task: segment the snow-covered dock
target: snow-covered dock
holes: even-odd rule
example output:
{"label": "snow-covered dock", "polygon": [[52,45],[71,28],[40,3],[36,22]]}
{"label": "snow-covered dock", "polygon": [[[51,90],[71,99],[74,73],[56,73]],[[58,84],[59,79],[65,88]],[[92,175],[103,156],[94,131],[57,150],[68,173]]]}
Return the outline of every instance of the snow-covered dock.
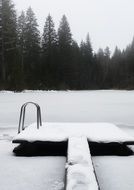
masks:
{"label": "snow-covered dock", "polygon": [[111,143],[130,144],[134,144],[134,137],[132,137],[117,127],[113,124],[109,123],[47,123],[47,122],[42,124],[39,129],[37,129],[37,125],[36,123],[29,126],[24,130],[13,138],[13,143],[35,142],[63,142],[67,141],[70,137],[75,136],[79,137],[80,136],[86,136],[89,142],[106,143]]}
{"label": "snow-covered dock", "polygon": [[[108,149],[110,149],[112,143],[112,146],[116,144],[114,147],[117,151],[124,145],[127,150],[127,144],[134,144],[134,138],[124,132],[113,124],[107,123],[44,123],[39,127],[36,123],[29,126],[23,130],[13,139],[13,143],[20,143],[20,147],[15,148],[14,151],[17,155],[24,155],[28,156],[32,155],[46,155],[50,152],[53,152],[53,155],[63,155],[67,157],[66,170],[66,190],[72,190],[72,189],[76,190],[80,189],[91,190],[99,190],[100,188],[97,180],[96,175],[92,161],[92,156],[91,158],[92,151],[92,147],[93,147],[99,144],[108,145]],[[124,156],[132,152],[128,152],[124,153],[123,151]],[[37,154],[33,151],[37,151]],[[119,147],[117,145],[118,143]]]}

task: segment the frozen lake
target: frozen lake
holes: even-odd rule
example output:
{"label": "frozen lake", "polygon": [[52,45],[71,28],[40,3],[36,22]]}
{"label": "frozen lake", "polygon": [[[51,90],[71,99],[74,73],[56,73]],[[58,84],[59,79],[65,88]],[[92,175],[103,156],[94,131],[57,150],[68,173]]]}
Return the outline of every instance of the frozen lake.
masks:
{"label": "frozen lake", "polygon": [[[0,166],[1,170],[0,177],[0,190],[22,190],[26,189],[41,190],[45,189],[50,190],[63,190],[64,186],[64,177],[66,157],[32,157],[28,158],[22,157],[16,157],[11,153],[15,145],[11,144],[11,139],[17,132],[20,108],[22,104],[28,101],[33,101],[37,103],[41,106],[42,114],[42,120],[49,122],[110,122],[116,124],[131,135],[134,135],[134,91],[117,91],[113,90],[107,91],[78,91],[58,92],[52,91],[48,92],[38,91],[27,91],[22,93],[0,92]],[[134,182],[132,174],[134,171],[134,156],[125,157],[113,156],[102,156],[93,158],[99,182],[102,190],[134,190]],[[27,110],[26,125],[35,122],[35,107],[29,106]]]}
{"label": "frozen lake", "polygon": [[[0,128],[7,127],[17,127],[18,123],[20,109],[22,104],[28,101],[33,101],[37,103],[41,106],[42,114],[43,121],[52,122],[111,122],[117,124],[121,126],[129,126],[134,127],[134,91],[117,91],[113,90],[105,91],[84,91],[58,92],[48,91],[50,92],[36,91],[32,92],[29,91],[21,93],[3,92],[0,93]],[[35,121],[35,115],[34,108],[29,106],[27,113],[27,123],[31,123],[31,122]]]}

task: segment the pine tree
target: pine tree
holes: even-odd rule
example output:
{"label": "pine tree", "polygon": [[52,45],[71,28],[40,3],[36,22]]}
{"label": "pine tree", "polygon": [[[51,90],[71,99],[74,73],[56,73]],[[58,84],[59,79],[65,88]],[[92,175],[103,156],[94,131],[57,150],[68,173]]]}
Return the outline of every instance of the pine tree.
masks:
{"label": "pine tree", "polygon": [[122,58],[120,66],[120,70],[119,70],[121,77],[120,76],[122,82],[126,85],[123,86],[123,88],[125,87],[126,89],[126,87],[130,89],[133,89],[134,87],[134,37],[131,43],[132,44],[129,44],[123,52],[122,54]]}
{"label": "pine tree", "polygon": [[24,39],[25,37],[25,70],[26,74],[24,75],[28,76],[26,78],[26,82],[29,83],[30,87],[33,88],[37,85],[35,84],[38,83],[38,79],[39,71],[38,72],[39,67],[40,49],[40,33],[39,33],[37,21],[34,13],[30,6],[26,13],[26,25]]}
{"label": "pine tree", "polygon": [[22,11],[20,16],[18,18],[18,38],[19,52],[20,56],[21,68],[21,72],[23,76],[24,74],[24,61],[25,47],[25,37],[26,23],[26,19],[24,11]]}
{"label": "pine tree", "polygon": [[[1,67],[0,67],[2,71],[2,67],[4,66],[2,66],[4,62],[3,57],[3,31],[2,24],[3,26],[2,21],[2,0],[0,0],[0,63]],[[6,78],[1,76],[3,74],[1,73],[0,77],[2,78]],[[5,72],[4,71],[4,73],[5,73]]]}
{"label": "pine tree", "polygon": [[65,15],[64,14],[61,20],[60,25],[58,29],[58,40],[60,55],[60,60],[61,74],[60,72],[61,80],[61,84],[62,88],[70,88],[71,82],[73,76],[72,75],[72,36],[69,24]]}
{"label": "pine tree", "polygon": [[50,17],[50,13],[46,19],[46,20],[43,33],[42,42],[42,54],[43,52],[42,59],[42,72],[43,80],[45,84],[44,88],[56,88],[57,84],[58,76],[58,66],[57,55],[58,51],[57,46],[57,36],[53,20],[51,16]]}
{"label": "pine tree", "polygon": [[86,44],[85,42],[86,48],[87,53],[86,53],[88,57],[90,60],[91,63],[93,56],[93,52],[90,40],[89,34],[88,32],[86,39]]}
{"label": "pine tree", "polygon": [[48,50],[49,52],[49,54],[56,45],[57,47],[57,35],[55,29],[54,23],[50,14],[49,14],[47,18],[46,19],[46,20],[43,33],[42,44],[43,51],[47,53]]}
{"label": "pine tree", "polygon": [[70,47],[72,44],[72,36],[69,24],[65,15],[62,16],[64,17],[62,17],[58,31],[59,43],[59,45],[62,51],[62,49],[70,48]]}
{"label": "pine tree", "polygon": [[111,78],[113,86],[113,87],[117,88],[119,87],[120,79],[120,69],[122,57],[122,53],[120,49],[116,46],[116,47],[113,54],[111,58],[111,63],[110,72],[112,73],[111,76],[112,74]]}
{"label": "pine tree", "polygon": [[110,58],[110,53],[111,55],[110,48],[107,46],[104,51],[104,54],[107,60],[111,59]]}
{"label": "pine tree", "polygon": [[94,67],[93,62],[93,55],[92,48],[89,36],[89,34],[87,34],[86,41],[87,42],[82,41],[80,45],[81,59],[81,69],[82,73],[81,74],[82,79],[81,80],[83,81],[81,85],[82,86],[84,87],[82,88],[88,89],[92,88],[94,80],[93,82],[93,71]]}
{"label": "pine tree", "polygon": [[82,39],[80,46],[81,54],[84,58],[84,60],[85,58],[87,62],[91,62],[93,57],[93,54],[92,50],[93,52],[92,48],[89,36],[89,34],[87,34],[86,41],[85,43]]}
{"label": "pine tree", "polygon": [[80,89],[80,75],[81,71],[80,68],[80,49],[78,43],[74,40],[73,39],[72,46],[72,66],[71,70],[72,68],[72,73],[73,75],[71,85],[71,89],[75,89],[74,90]]}
{"label": "pine tree", "polygon": [[105,57],[104,50],[101,48],[100,47],[96,55],[96,57],[97,69],[98,67],[97,72],[98,72],[97,75],[98,75],[97,78],[97,83],[100,88],[104,88],[103,85],[104,85],[103,78],[103,71],[104,67],[103,66],[105,61]]}
{"label": "pine tree", "polygon": [[108,46],[104,49],[104,56],[103,71],[103,83],[105,83],[105,86],[107,89],[110,84],[109,83],[110,78],[109,80],[110,73],[111,75],[109,68],[110,70],[110,50]]}
{"label": "pine tree", "polygon": [[16,66],[17,62],[17,25],[16,12],[14,8],[14,4],[10,1],[12,0],[1,0],[1,43],[2,41],[1,55],[2,59],[1,64],[1,78],[4,84],[6,82],[10,83],[10,82],[15,79],[15,75],[14,70]]}

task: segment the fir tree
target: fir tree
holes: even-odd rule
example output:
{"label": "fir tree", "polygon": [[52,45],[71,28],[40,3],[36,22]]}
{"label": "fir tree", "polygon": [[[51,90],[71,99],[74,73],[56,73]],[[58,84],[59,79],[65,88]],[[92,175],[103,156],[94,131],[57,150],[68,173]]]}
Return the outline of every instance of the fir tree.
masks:
{"label": "fir tree", "polygon": [[[2,71],[4,61],[3,58],[4,54],[3,56],[3,31],[2,24],[3,26],[2,19],[2,0],[0,0],[0,67]],[[6,78],[1,76],[3,74],[1,73],[0,73],[0,79],[1,78]],[[4,72],[5,74],[5,71]]]}
{"label": "fir tree", "polygon": [[80,66],[80,49],[78,44],[74,39],[72,42],[72,68],[71,68],[73,75],[71,85],[71,89],[77,90],[75,89],[80,89],[80,75],[81,71]]}
{"label": "fir tree", "polygon": [[42,42],[42,54],[43,52],[42,59],[42,74],[44,83],[44,87],[47,88],[56,88],[58,77],[57,73],[58,71],[58,64],[57,57],[58,52],[57,45],[57,36],[53,20],[50,13],[46,19],[46,20],[43,33]]}
{"label": "fir tree", "polygon": [[26,13],[26,20],[25,37],[24,35],[25,41],[25,70],[27,77],[26,76],[26,81],[33,89],[38,80],[38,71],[39,65],[40,47],[40,33],[39,33],[37,21],[34,13],[30,6]]}
{"label": "fir tree", "polygon": [[72,71],[72,36],[69,24],[65,15],[64,14],[61,20],[60,25],[58,29],[58,40],[60,55],[60,60],[61,74],[60,72],[61,80],[61,86],[64,88],[69,88],[71,83],[72,77],[73,77],[72,74],[73,74]]}
{"label": "fir tree", "polygon": [[86,44],[85,42],[86,48],[87,53],[86,53],[90,60],[91,61],[93,60],[91,60],[93,57],[93,53],[92,46],[90,40],[89,34],[88,32],[86,39]]}
{"label": "fir tree", "polygon": [[24,61],[25,47],[25,37],[26,23],[26,19],[24,11],[22,11],[20,16],[18,18],[18,39],[19,51],[20,55],[21,67],[21,72],[23,76],[24,73]]}
{"label": "fir tree", "polygon": [[1,64],[1,78],[3,82],[4,83],[8,83],[8,84],[14,81],[15,80],[14,71],[15,68],[17,63],[17,25],[16,12],[14,8],[14,4],[10,1],[12,0],[2,0],[1,3],[1,43],[2,47],[1,54],[2,59]]}
{"label": "fir tree", "polygon": [[49,51],[50,54],[50,51],[55,47],[53,46],[57,46],[57,35],[55,29],[54,23],[51,16],[50,17],[50,13],[47,18],[46,19],[46,20],[43,33],[42,44],[43,51],[45,52]]}
{"label": "fir tree", "polygon": [[88,89],[92,88],[93,84],[93,68],[94,70],[93,66],[94,68],[93,61],[93,55],[92,48],[89,36],[89,34],[87,34],[86,41],[87,42],[82,41],[80,45],[81,59],[81,72],[82,70],[81,77],[83,79],[80,79],[84,82],[80,85],[83,86],[84,89]]}
{"label": "fir tree", "polygon": [[64,17],[62,17],[58,31],[59,43],[59,45],[61,49],[64,48],[70,47],[72,43],[72,36],[69,24],[65,15],[62,16]]}

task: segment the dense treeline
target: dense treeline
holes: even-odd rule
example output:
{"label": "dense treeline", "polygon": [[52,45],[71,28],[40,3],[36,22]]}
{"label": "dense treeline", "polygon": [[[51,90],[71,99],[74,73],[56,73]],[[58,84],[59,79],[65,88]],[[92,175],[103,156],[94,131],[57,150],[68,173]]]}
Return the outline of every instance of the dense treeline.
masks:
{"label": "dense treeline", "polygon": [[112,56],[110,55],[110,51],[107,46],[105,50],[99,49],[97,53],[94,54],[88,33],[85,41],[82,41],[80,45],[72,38],[72,36],[69,24],[65,15],[61,19],[58,30],[56,31],[52,17],[49,14],[44,24],[44,29],[42,34],[40,34],[36,17],[31,7],[25,12],[24,11],[17,17],[14,5],[10,0],[0,0],[0,89],[16,90],[31,89],[46,89],[44,90],[53,89],[62,90],[71,89],[75,90],[94,89],[134,89],[134,39],[132,42],[123,52],[117,46]]}

